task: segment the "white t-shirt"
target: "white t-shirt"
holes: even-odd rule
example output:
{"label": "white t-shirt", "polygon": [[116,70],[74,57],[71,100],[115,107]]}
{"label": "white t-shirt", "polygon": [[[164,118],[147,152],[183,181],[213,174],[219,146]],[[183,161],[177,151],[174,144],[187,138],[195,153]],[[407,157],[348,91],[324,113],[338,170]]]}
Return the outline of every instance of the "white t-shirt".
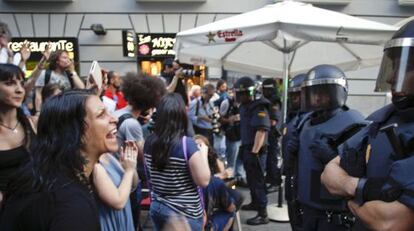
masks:
{"label": "white t-shirt", "polygon": [[[71,85],[69,79],[66,75],[66,74],[63,75],[54,71],[52,71],[51,74],[48,84],[57,84],[64,90],[69,90],[71,89]],[[45,78],[46,70],[43,70],[40,74],[35,84],[35,87],[44,87],[45,85]]]}

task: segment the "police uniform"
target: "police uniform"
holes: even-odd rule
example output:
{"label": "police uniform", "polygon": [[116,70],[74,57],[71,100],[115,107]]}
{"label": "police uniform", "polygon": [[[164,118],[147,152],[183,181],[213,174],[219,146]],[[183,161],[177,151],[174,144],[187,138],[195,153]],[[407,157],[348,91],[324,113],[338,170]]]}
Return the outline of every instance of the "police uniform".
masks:
{"label": "police uniform", "polygon": [[283,172],[285,176],[285,198],[287,202],[289,219],[291,226],[294,231],[302,230],[302,225],[301,208],[297,200],[297,156],[289,154],[287,148],[287,143],[292,137],[292,131],[296,130],[302,120],[306,115],[303,111],[295,115],[291,115],[286,122],[282,127],[282,140],[283,168]]}
{"label": "police uniform", "polygon": [[278,168],[278,158],[281,152],[279,144],[279,139],[281,135],[278,129],[278,124],[281,120],[281,113],[280,108],[281,102],[277,92],[277,86],[275,80],[271,79],[267,79],[262,83],[263,95],[271,103],[271,107],[269,112],[269,116],[271,121],[271,126],[268,135],[268,150],[266,164],[266,182],[271,185],[269,189],[275,189],[274,186],[280,186],[282,180],[281,177],[281,169]]}
{"label": "police uniform", "polygon": [[[369,179],[386,179],[382,191],[385,192],[395,189],[399,189],[398,201],[413,209],[414,207],[414,178],[411,173],[414,166],[413,159],[408,152],[403,156],[397,156],[393,147],[386,133],[380,130],[390,124],[395,124],[399,125],[395,128],[395,135],[398,137],[405,137],[405,140],[414,140],[414,108],[402,109],[398,109],[392,103],[380,109],[366,118],[372,122],[338,148],[341,156],[341,165],[353,176],[360,177],[364,180]],[[346,166],[345,162],[350,162],[350,159],[354,159],[353,152],[360,156],[364,160],[366,165],[361,174],[349,172]],[[354,228],[358,230],[364,230],[364,226],[361,222],[357,222]],[[367,199],[357,198],[357,201],[361,204]],[[385,200],[385,198],[375,198]]]}
{"label": "police uniform", "polygon": [[[414,20],[411,20],[399,29],[385,45],[384,56],[377,81],[375,90],[381,92],[392,91],[392,103],[376,111],[366,119],[373,122],[342,145],[339,150],[341,157],[340,166],[350,175],[360,178],[355,192],[355,201],[361,205],[366,201],[373,200],[393,201],[397,200],[409,208],[414,209],[414,177],[412,173],[414,162],[412,155],[414,147],[414,78],[413,74],[414,68],[413,64],[414,52]],[[354,229],[364,229],[362,223],[358,222]]]}
{"label": "police uniform", "polygon": [[288,154],[287,142],[292,138],[292,131],[297,130],[302,120],[305,116],[305,112],[300,110],[300,103],[301,85],[307,74],[300,74],[291,79],[289,84],[288,95],[288,115],[285,123],[281,126],[282,136],[281,142],[282,146],[283,169],[283,173],[285,176],[285,198],[287,202],[289,219],[293,231],[302,230],[302,224],[301,209],[297,200],[297,184],[296,180],[297,176],[297,155]]}
{"label": "police uniform", "polygon": [[251,153],[254,143],[257,130],[262,129],[269,131],[270,125],[269,110],[268,112],[269,103],[266,99],[262,98],[254,101],[247,105],[241,105],[240,108],[241,143],[241,150],[244,168],[245,168],[247,181],[251,194],[252,202],[258,206],[258,208],[266,208],[267,204],[266,187],[264,174],[267,155],[266,140],[265,144],[257,155]]}
{"label": "police uniform", "polygon": [[336,152],[327,152],[319,147],[324,137],[331,137],[330,141],[335,145],[336,140],[335,137],[340,137],[342,133],[354,124],[364,120],[363,116],[358,112],[354,110],[348,109],[345,105],[347,94],[347,86],[345,76],[343,72],[335,66],[327,65],[320,65],[311,69],[308,73],[302,85],[303,105],[308,111],[312,111],[303,121],[301,126],[298,129],[299,142],[298,147],[298,156],[297,197],[303,210],[303,226],[304,230],[345,230],[349,229],[343,223],[342,217],[346,216],[346,201],[330,194],[327,190],[321,183],[320,177],[325,165],[336,156]]}
{"label": "police uniform", "polygon": [[[267,153],[267,133],[270,128],[270,119],[269,114],[270,102],[262,97],[256,100],[256,90],[254,81],[249,77],[242,77],[233,85],[236,93],[236,100],[240,102],[240,116],[241,146],[239,151],[246,173],[247,182],[250,190],[251,198],[251,203],[247,205],[242,205],[242,210],[254,210],[258,212],[256,216],[247,220],[247,224],[252,225],[256,225],[267,224],[269,221],[266,209],[267,203],[265,177],[264,176]],[[256,138],[256,133],[260,130],[266,131],[265,136],[265,140],[258,153],[253,153],[253,148]]]}
{"label": "police uniform", "polygon": [[[331,117],[319,124],[312,124],[312,114],[308,117],[301,130],[300,135],[300,145],[298,159],[298,199],[304,211],[303,220],[303,225],[306,230],[347,230],[348,228],[342,225],[340,220],[341,216],[346,216],[346,201],[331,195],[321,183],[320,178],[325,165],[327,161],[323,162],[316,156],[321,155],[325,155],[325,153],[315,153],[309,147],[315,139],[319,138],[321,134],[330,135],[334,135],[340,133],[355,123],[363,121],[363,116],[358,112],[354,110],[345,110],[341,108],[332,112]],[[335,156],[326,156],[325,158],[331,159]],[[335,216],[335,219],[331,219],[330,216]]]}

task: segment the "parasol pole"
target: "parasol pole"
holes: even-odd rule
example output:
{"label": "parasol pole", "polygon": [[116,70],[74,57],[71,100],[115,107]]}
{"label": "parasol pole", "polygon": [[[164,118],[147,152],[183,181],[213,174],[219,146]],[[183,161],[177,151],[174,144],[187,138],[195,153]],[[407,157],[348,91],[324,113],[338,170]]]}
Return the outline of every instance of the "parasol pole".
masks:
{"label": "parasol pole", "polygon": [[[283,206],[283,184],[282,184],[277,188],[279,188],[278,193],[278,200],[277,204],[271,204],[267,206],[268,214],[269,219],[273,221],[280,222],[289,222],[289,218],[288,214],[287,205]],[[291,59],[290,53],[286,52],[283,52],[283,100],[282,104],[283,118],[283,123],[285,123],[287,114],[287,104],[289,76],[289,64],[292,58]]]}

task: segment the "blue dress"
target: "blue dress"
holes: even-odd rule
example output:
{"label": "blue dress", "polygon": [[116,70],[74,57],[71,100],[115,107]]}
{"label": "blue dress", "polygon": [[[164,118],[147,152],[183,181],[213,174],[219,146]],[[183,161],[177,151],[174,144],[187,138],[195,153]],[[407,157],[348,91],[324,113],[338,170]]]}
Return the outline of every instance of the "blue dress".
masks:
{"label": "blue dress", "polygon": [[[101,229],[103,231],[131,231],[135,230],[133,222],[130,200],[128,200],[125,206],[122,210],[117,210],[112,208],[101,201],[98,202],[100,219]],[[117,188],[121,183],[124,172],[116,158],[113,155],[109,154],[108,163],[101,161],[99,162],[104,168],[114,184]]]}

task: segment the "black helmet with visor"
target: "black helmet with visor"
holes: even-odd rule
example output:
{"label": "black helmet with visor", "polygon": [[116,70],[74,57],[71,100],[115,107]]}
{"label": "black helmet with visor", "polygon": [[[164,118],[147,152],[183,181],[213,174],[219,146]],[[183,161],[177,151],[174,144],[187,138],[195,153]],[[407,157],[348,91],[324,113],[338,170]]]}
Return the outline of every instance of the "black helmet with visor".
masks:
{"label": "black helmet with visor", "polygon": [[347,82],[344,72],[337,67],[332,65],[319,65],[312,68],[306,75],[306,77],[302,84],[302,98],[301,96],[302,110],[305,111],[313,111],[332,110],[344,106],[347,98],[347,93],[348,89]]}
{"label": "black helmet with visor", "polygon": [[[389,41],[385,44],[383,57],[379,73],[376,84],[375,91],[380,92],[392,92],[393,96],[393,103],[397,106],[402,105],[407,103],[407,100],[413,101],[414,97],[414,20],[412,20],[399,29]],[[409,104],[414,104],[414,101]]]}
{"label": "black helmet with visor", "polygon": [[245,76],[246,77],[241,77],[241,78],[237,80],[233,87],[236,95],[236,101],[240,102],[241,97],[245,95],[246,96],[252,101],[253,100],[254,100],[256,92],[256,86],[254,80],[249,77]]}
{"label": "black helmet with visor", "polygon": [[294,113],[299,111],[301,107],[301,88],[302,84],[306,77],[306,74],[299,74],[292,78],[289,83],[288,94],[288,107],[289,113]]}

